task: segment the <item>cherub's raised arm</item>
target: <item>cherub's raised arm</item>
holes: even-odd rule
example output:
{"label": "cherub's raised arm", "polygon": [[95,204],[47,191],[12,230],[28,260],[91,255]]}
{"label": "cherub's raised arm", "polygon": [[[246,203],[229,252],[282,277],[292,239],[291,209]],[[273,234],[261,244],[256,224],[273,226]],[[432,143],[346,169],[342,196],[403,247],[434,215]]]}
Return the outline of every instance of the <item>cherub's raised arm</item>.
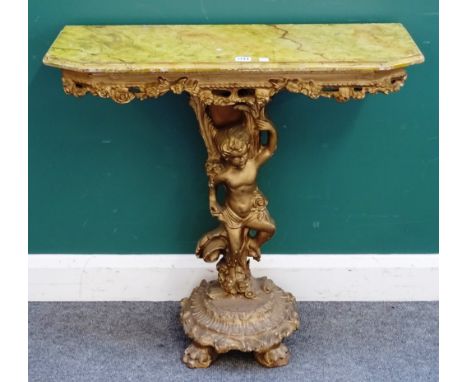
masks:
{"label": "cherub's raised arm", "polygon": [[266,131],[268,134],[268,139],[266,145],[262,145],[257,156],[257,162],[260,166],[273,155],[277,148],[277,133],[274,127],[269,121],[265,120],[258,120],[256,121],[259,131]]}

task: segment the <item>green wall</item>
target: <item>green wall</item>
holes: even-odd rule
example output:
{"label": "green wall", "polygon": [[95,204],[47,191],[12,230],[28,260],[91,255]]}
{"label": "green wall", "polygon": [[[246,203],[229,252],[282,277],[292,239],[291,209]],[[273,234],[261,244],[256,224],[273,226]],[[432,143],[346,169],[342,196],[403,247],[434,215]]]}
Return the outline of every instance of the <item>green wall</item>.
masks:
{"label": "green wall", "polygon": [[270,210],[278,226],[277,235],[263,248],[266,253],[436,253],[438,249],[438,5],[436,0],[276,0],[196,1],[30,0],[29,6],[29,253],[192,253],[199,237],[218,223],[209,216],[207,201],[207,181],[204,171],[205,150],[186,96],[167,95],[158,99],[121,105],[91,96],[76,98],[65,95],[61,87],[59,70],[42,66],[42,57],[62,27],[67,24],[296,23],[400,22],[405,25],[426,57],[426,63],[410,68],[408,82],[398,94],[373,96],[343,104],[327,99],[313,101],[301,95],[279,94],[269,106],[269,114],[278,129],[280,141],[277,153],[263,169],[258,183],[270,201]]}

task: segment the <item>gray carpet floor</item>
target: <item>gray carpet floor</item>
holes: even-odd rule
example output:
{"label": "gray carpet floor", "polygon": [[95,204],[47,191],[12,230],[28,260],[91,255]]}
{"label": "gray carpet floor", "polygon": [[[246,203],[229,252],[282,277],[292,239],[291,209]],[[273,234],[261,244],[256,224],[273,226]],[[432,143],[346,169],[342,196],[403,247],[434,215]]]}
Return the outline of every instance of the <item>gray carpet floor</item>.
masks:
{"label": "gray carpet floor", "polygon": [[165,381],[321,381],[346,381],[367,382],[394,381],[429,382],[438,380],[438,302],[391,303],[387,302],[303,302],[299,304],[302,328],[286,341],[292,355],[289,366],[275,369],[264,368],[256,363],[251,354],[236,352],[225,353],[208,369],[191,370],[185,367],[179,359],[189,342],[185,337],[178,320],[179,303],[175,302],[126,302],[46,303],[29,303],[29,382],[120,381],[156,382]]}

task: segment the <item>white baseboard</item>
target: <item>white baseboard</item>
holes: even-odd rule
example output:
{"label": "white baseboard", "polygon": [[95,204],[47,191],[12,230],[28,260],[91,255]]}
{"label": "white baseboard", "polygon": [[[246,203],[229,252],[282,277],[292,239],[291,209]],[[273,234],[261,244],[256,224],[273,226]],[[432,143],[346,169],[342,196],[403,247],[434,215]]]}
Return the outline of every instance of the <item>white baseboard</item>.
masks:
{"label": "white baseboard", "polygon": [[[165,301],[178,300],[189,295],[192,289],[199,284],[202,279],[213,279],[217,277],[214,264],[207,264],[191,255],[29,255],[29,301]],[[431,301],[438,300],[438,255],[263,255],[260,263],[251,260],[253,276],[267,276],[283,289],[293,293],[299,301]]]}

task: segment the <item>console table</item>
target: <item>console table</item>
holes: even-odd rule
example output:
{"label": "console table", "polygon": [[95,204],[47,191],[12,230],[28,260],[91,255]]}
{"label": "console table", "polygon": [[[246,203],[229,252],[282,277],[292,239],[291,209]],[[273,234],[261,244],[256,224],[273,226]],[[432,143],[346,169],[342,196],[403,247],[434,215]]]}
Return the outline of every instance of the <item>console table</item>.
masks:
{"label": "console table", "polygon": [[[271,239],[277,229],[267,207],[268,201],[257,186],[256,177],[260,168],[275,152],[277,145],[277,133],[264,108],[273,96],[282,90],[303,94],[311,98],[326,97],[342,102],[352,99],[362,99],[368,94],[396,92],[402,87],[407,77],[404,67],[423,62],[424,58],[402,24],[329,24],[299,25],[266,25],[143,25],[121,26],[65,26],[43,59],[44,64],[61,69],[63,87],[66,94],[80,97],[88,93],[124,104],[136,99],[156,98],[168,92],[188,93],[207,151],[206,169],[208,180],[210,212],[221,224],[201,238],[195,250],[196,256],[208,262],[217,262],[218,280],[202,281],[189,297],[182,300],[180,316],[184,330],[193,342],[185,351],[182,361],[191,368],[208,367],[219,354],[232,350],[252,352],[259,363],[268,367],[282,366],[289,362],[289,351],[282,341],[299,328],[299,318],[294,297],[265,277],[255,278],[250,274],[249,259],[260,260],[262,244]],[[221,187],[224,191],[224,199],[217,198]]]}

